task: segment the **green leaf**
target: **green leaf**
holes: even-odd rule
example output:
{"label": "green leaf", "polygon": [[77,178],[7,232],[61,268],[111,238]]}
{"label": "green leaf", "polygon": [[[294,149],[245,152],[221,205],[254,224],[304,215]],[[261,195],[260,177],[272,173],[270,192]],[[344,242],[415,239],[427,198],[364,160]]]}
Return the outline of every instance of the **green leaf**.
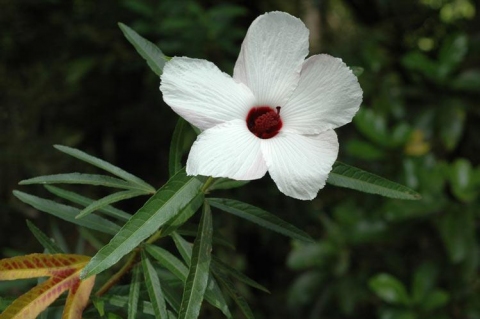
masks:
{"label": "green leaf", "polygon": [[477,69],[473,70],[468,69],[460,74],[452,81],[451,86],[455,89],[461,91],[476,93],[480,91],[480,70]]}
{"label": "green leaf", "polygon": [[[218,231],[214,230],[213,237],[213,245],[219,245],[223,246],[232,250],[236,249],[234,245],[224,236]],[[188,225],[184,225],[179,229],[176,230],[176,233],[180,235],[185,236],[195,237],[197,233],[198,225],[190,224]]]}
{"label": "green leaf", "polygon": [[431,262],[425,262],[416,268],[413,279],[412,286],[412,292],[411,294],[413,303],[420,304],[425,297],[431,292],[436,283],[439,272],[439,268],[435,263]]}
{"label": "green leaf", "polygon": [[[210,276],[205,295],[205,299],[212,305],[217,308],[221,310],[222,312],[227,318],[231,318],[231,314],[229,310],[228,306],[220,289],[218,285],[214,279]],[[191,264],[192,249],[192,245],[184,239],[177,233],[173,232],[171,236],[174,240],[176,246],[185,262],[189,265]]]}
{"label": "green leaf", "polygon": [[450,171],[449,177],[452,191],[456,198],[464,202],[470,202],[474,200],[478,194],[478,190],[474,182],[474,171],[471,164],[469,160],[461,158],[458,158],[452,165]]}
{"label": "green leaf", "polygon": [[335,186],[348,188],[368,193],[381,195],[387,197],[399,199],[416,200],[420,199],[421,195],[407,187],[391,181],[376,175],[343,163],[337,161],[333,166],[333,168],[329,175],[327,182],[328,183]]}
{"label": "green leaf", "polygon": [[362,67],[357,66],[353,66],[350,68],[355,76],[358,77],[364,73],[364,68]]}
{"label": "green leaf", "polygon": [[[181,236],[176,232],[173,232],[171,235],[174,241],[175,245],[183,259],[190,267],[191,262],[192,248],[192,244],[188,242]],[[198,229],[197,231],[197,236],[198,234]]]}
{"label": "green leaf", "polygon": [[[188,269],[182,261],[164,249],[153,245],[146,245],[146,249],[149,254],[158,261],[161,265],[167,269],[179,279],[183,282],[186,282],[188,273]],[[230,311],[217,283],[212,277],[209,277],[208,287],[205,293],[205,299],[213,306],[219,309],[226,317],[230,318],[231,316]],[[192,246],[180,236],[177,236],[183,240],[181,248],[189,263],[192,255]]]}
{"label": "green leaf", "polygon": [[361,108],[354,117],[353,122],[359,131],[366,137],[371,141],[380,145],[387,148],[391,148],[391,140],[389,137],[385,115],[375,113],[374,110],[366,108]]}
{"label": "green leaf", "polygon": [[381,159],[385,157],[385,152],[380,148],[368,142],[356,139],[350,139],[346,144],[346,149],[349,154],[357,158],[365,160],[377,160]]}
{"label": "green leaf", "polygon": [[145,39],[133,30],[124,24],[119,22],[119,26],[127,40],[133,45],[136,50],[146,61],[149,66],[153,72],[159,76],[162,74],[163,68],[168,59],[158,47],[149,41]]}
{"label": "green leaf", "polygon": [[446,306],[450,299],[450,294],[444,290],[440,290],[438,289],[427,295],[425,299],[421,305],[422,309],[427,312],[433,311],[439,308]]}
{"label": "green leaf", "polygon": [[84,184],[97,186],[101,186],[125,189],[129,189],[144,190],[135,184],[116,178],[104,175],[91,174],[75,173],[68,173],[66,174],[59,174],[36,177],[31,179],[23,180],[19,183],[20,185],[39,184]]}
{"label": "green leaf", "polygon": [[[324,293],[332,290],[325,283],[325,277],[329,277],[325,272],[321,272],[316,270],[310,270],[304,271],[297,275],[295,281],[290,284],[286,298],[288,306],[294,309],[303,306],[308,306],[313,304],[317,298],[319,290]],[[345,292],[340,295],[345,298]],[[339,286],[338,290],[342,289]],[[351,301],[352,297],[348,299]]]}
{"label": "green leaf", "polygon": [[457,264],[467,259],[475,249],[476,242],[475,227],[475,219],[473,214],[467,209],[450,209],[442,214],[436,221],[442,239],[451,262]]}
{"label": "green leaf", "polygon": [[245,185],[249,183],[251,181],[242,181],[234,180],[227,178],[217,178],[207,190],[227,189],[237,188]]}
{"label": "green leaf", "polygon": [[122,257],[131,251],[136,247],[145,239],[152,234],[160,227],[173,218],[197,195],[202,185],[202,179],[187,176],[184,169],[174,176],[155,194],[148,200],[122,228],[107,245],[102,248],[91,260],[84,269],[82,273],[83,278],[99,273],[114,264]]}
{"label": "green leaf", "polygon": [[[393,308],[387,307],[389,308],[380,308],[379,313],[380,314],[379,319],[422,319],[424,318],[419,318],[416,313],[411,310],[407,309],[399,309]],[[440,318],[434,317],[437,319],[443,319],[445,318]]]}
{"label": "green leaf", "polygon": [[161,286],[160,281],[156,272],[149,259],[146,257],[144,252],[142,252],[142,267],[144,275],[146,285],[150,300],[151,301],[156,318],[168,318],[165,300],[162,290]]}
{"label": "green leaf", "polygon": [[104,246],[105,242],[97,238],[91,231],[86,228],[80,228],[79,231],[80,234],[82,239],[83,239],[92,246],[95,250],[99,250]]}
{"label": "green leaf", "polygon": [[201,134],[201,130],[195,126],[191,124],[190,124],[192,128],[197,136]]}
{"label": "green leaf", "polygon": [[216,278],[239,307],[247,319],[254,319],[253,313],[247,302],[243,296],[239,294],[235,286],[232,282],[229,277],[214,267],[212,268],[213,272]]}
{"label": "green leaf", "polygon": [[[52,193],[60,197],[68,200],[74,203],[79,204],[85,207],[95,202],[94,200],[87,197],[85,197],[74,192],[68,191],[54,186],[48,185],[44,185],[45,188]],[[122,221],[126,221],[130,219],[132,215],[119,209],[113,207],[113,206],[108,205],[103,207],[98,210],[104,213],[109,216],[116,218]]]}
{"label": "green leaf", "polygon": [[433,81],[437,82],[439,79],[439,68],[436,62],[431,59],[426,55],[420,52],[414,51],[416,52],[411,52],[407,54],[403,57],[401,61],[404,66],[412,71],[416,71],[421,73],[427,78]]}
{"label": "green leaf", "polygon": [[118,192],[107,196],[103,198],[92,203],[82,210],[76,217],[77,219],[82,218],[91,213],[104,207],[116,202],[127,199],[140,196],[145,195],[145,191],[133,190],[126,190],[124,191]]}
{"label": "green leaf", "polygon": [[[129,308],[129,296],[112,295],[108,294],[110,295],[100,297],[99,299],[112,305],[123,309]],[[145,301],[137,303],[137,307],[140,306],[140,312],[146,314],[150,315],[154,315],[154,313],[153,308],[151,303],[146,301]],[[117,316],[113,318],[123,318]]]}
{"label": "green leaf", "polygon": [[468,49],[468,37],[464,34],[452,34],[445,40],[440,50],[439,55],[439,72],[441,77],[447,77],[451,72],[455,70],[458,65],[463,61],[467,53]]}
{"label": "green leaf", "polygon": [[266,288],[239,271],[225,263],[219,259],[214,256],[213,255],[212,264],[217,270],[225,273],[252,287],[270,294],[270,291]]}
{"label": "green leaf", "polygon": [[208,203],[205,203],[202,215],[198,234],[193,246],[192,258],[188,276],[186,281],[181,305],[179,313],[179,319],[196,319],[199,314],[201,305],[203,301],[204,295],[208,282],[211,257],[212,243],[212,233],[213,233],[211,212]]}
{"label": "green leaf", "polygon": [[455,149],[463,133],[466,115],[463,105],[462,106],[463,101],[457,100],[449,100],[445,106],[441,110],[438,114],[439,118],[440,136],[444,145],[447,151],[451,151]]}
{"label": "green leaf", "polygon": [[[53,239],[62,250],[68,253],[69,251],[68,244],[64,234],[63,231],[59,225],[59,222],[55,219],[54,218],[51,222],[51,235]],[[119,226],[115,224],[115,228],[119,229]],[[87,229],[89,228],[84,228]]]}
{"label": "green leaf", "polygon": [[90,215],[83,219],[79,220],[75,219],[75,216],[81,211],[78,209],[67,205],[56,203],[56,202],[18,191],[13,191],[13,193],[17,198],[39,210],[50,214],[74,224],[109,234],[115,234],[120,230],[120,226],[108,220],[95,215]]}
{"label": "green leaf", "polygon": [[409,297],[406,290],[404,285],[396,278],[388,274],[379,274],[369,279],[369,286],[376,294],[380,298],[386,302],[392,304],[408,306],[410,302]]}
{"label": "green leaf", "polygon": [[101,317],[104,317],[105,313],[105,301],[98,298],[92,298],[92,301],[93,305],[98,312]]}
{"label": "green leaf", "polygon": [[199,209],[202,204],[204,200],[204,194],[205,193],[201,192],[194,197],[182,210],[182,211],[173,218],[166,223],[162,230],[162,237],[165,237],[169,235],[182,225]]}
{"label": "green leaf", "polygon": [[155,188],[141,179],[127,172],[120,168],[100,159],[86,153],[77,149],[65,146],[59,145],[54,145],[55,148],[64,153],[95,166],[112,174],[131,183],[139,186],[147,191],[147,193],[155,193]]}
{"label": "green leaf", "polygon": [[146,251],[164,267],[168,270],[183,282],[185,282],[188,274],[188,269],[182,261],[169,252],[162,248],[154,245],[147,244],[145,245]]}
{"label": "green leaf", "polygon": [[233,199],[209,198],[206,200],[213,206],[226,212],[253,222],[261,226],[284,235],[296,239],[309,242],[313,242],[313,239],[309,235],[274,215],[266,211],[251,205]]}
{"label": "green leaf", "polygon": [[[181,302],[181,293],[180,295],[178,288],[182,285],[178,283],[174,283],[172,286],[169,282],[164,280],[163,283],[162,290],[164,294],[165,298],[166,301],[175,312],[177,315],[179,310]],[[167,311],[169,314],[169,319],[170,317],[170,312],[168,309]],[[174,318],[178,318],[175,315]]]}
{"label": "green leaf", "polygon": [[132,279],[130,285],[128,303],[128,319],[135,319],[137,316],[138,305],[139,301],[140,289],[140,267],[136,266],[138,267],[134,267]]}
{"label": "green leaf", "polygon": [[182,157],[185,151],[189,149],[196,137],[196,136],[192,130],[192,128],[187,121],[180,117],[179,118],[173,133],[172,140],[170,145],[169,158],[169,172],[170,176],[172,176],[182,169]]}
{"label": "green leaf", "polygon": [[338,250],[336,246],[329,241],[318,241],[320,242],[306,243],[294,242],[294,247],[288,256],[287,265],[294,270],[303,270],[313,268],[322,268],[333,263],[338,254]]}
{"label": "green leaf", "polygon": [[27,226],[35,237],[45,249],[49,251],[50,254],[61,254],[65,252],[60,248],[44,233],[28,220],[26,221],[27,225]]}

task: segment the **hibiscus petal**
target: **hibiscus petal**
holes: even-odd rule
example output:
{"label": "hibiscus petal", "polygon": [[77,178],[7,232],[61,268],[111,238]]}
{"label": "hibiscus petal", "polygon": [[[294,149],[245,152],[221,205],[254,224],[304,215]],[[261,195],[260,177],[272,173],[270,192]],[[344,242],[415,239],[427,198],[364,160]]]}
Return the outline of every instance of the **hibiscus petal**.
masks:
{"label": "hibiscus petal", "polygon": [[286,13],[280,12],[271,12],[258,17],[251,25],[243,42],[234,70],[234,79],[245,84],[250,88],[257,99],[257,105],[266,105],[274,107],[285,104],[298,83],[300,70],[303,62],[308,53],[308,44],[309,32],[301,20]]}
{"label": "hibiscus petal", "polygon": [[260,140],[248,131],[245,121],[239,120],[235,120],[218,125],[206,130],[200,134],[191,149],[188,157],[186,169],[188,175],[200,175],[218,177],[226,177],[238,180],[249,180],[258,179],[264,176],[267,170],[266,164],[262,156],[260,148]]}
{"label": "hibiscus petal", "polygon": [[315,134],[338,127],[350,122],[357,111],[362,101],[362,90],[358,82],[357,78],[341,59],[323,54],[321,55],[315,55],[307,59],[303,65],[300,80],[298,85],[290,99],[281,110],[282,119],[284,124],[284,129],[304,134]]}
{"label": "hibiscus petal", "polygon": [[266,140],[261,140],[261,149],[267,165],[269,173],[272,178],[281,192],[288,196],[298,199],[305,200],[310,200],[316,197],[319,190],[324,187],[326,181],[338,154],[338,142],[336,134],[333,130],[329,130],[317,135],[304,136],[286,132],[282,132],[276,137]]}
{"label": "hibiscus petal", "polygon": [[194,125],[202,130],[207,129],[221,123],[236,119],[245,119],[249,110],[254,104],[255,99],[251,91],[244,84],[238,83],[225,73],[221,72],[213,63],[205,60],[182,57],[174,57],[165,65],[161,79],[160,91],[161,89],[165,102],[178,114]]}

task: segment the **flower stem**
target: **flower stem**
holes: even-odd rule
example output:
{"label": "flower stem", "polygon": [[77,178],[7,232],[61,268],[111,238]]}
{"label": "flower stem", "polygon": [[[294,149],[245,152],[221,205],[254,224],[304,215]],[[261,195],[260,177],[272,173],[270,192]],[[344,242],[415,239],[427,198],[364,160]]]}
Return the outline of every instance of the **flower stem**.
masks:
{"label": "flower stem", "polygon": [[208,189],[212,184],[214,182],[214,178],[210,176],[205,182],[201,189],[201,192],[206,193]]}

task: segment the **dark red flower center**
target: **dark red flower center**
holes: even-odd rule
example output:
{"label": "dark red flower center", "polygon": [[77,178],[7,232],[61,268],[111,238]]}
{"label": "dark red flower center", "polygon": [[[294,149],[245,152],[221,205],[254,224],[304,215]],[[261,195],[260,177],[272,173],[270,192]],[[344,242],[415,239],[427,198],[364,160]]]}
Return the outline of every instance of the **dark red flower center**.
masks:
{"label": "dark red flower center", "polygon": [[276,110],[268,106],[256,106],[251,109],[248,114],[246,120],[248,129],[255,135],[260,138],[264,139],[268,139],[273,137],[277,135],[282,126],[282,122],[280,116],[280,106],[276,106]]}

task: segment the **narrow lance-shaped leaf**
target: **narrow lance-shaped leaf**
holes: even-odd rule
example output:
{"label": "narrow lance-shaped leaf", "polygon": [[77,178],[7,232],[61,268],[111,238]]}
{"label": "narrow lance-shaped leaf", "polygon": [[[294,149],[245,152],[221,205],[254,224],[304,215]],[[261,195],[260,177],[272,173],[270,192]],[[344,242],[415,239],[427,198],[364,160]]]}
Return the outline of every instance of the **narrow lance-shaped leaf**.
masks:
{"label": "narrow lance-shaped leaf", "polygon": [[100,272],[113,265],[122,257],[131,251],[136,247],[145,239],[156,231],[160,227],[178,214],[191,200],[199,191],[202,185],[202,180],[194,177],[186,176],[185,170],[182,170],[173,177],[154,195],[137,212],[122,228],[113,238],[113,239],[96,254],[85,268],[82,276],[86,277]]}
{"label": "narrow lance-shaped leaf", "polygon": [[199,193],[182,209],[180,213],[166,223],[162,230],[162,237],[165,237],[169,235],[179,227],[185,223],[200,207],[204,200],[204,192]]}
{"label": "narrow lance-shaped leaf", "polygon": [[179,319],[195,319],[198,317],[206,288],[208,283],[212,246],[211,244],[213,231],[211,213],[208,203],[205,203],[200,224],[198,235],[194,243],[190,268],[183,294],[179,315]]}
{"label": "narrow lance-shaped leaf", "polygon": [[[94,200],[71,191],[68,191],[61,188],[50,185],[44,185],[45,188],[50,192],[60,197],[68,200],[74,203],[79,204],[85,207],[95,202]],[[113,206],[108,205],[103,207],[99,208],[99,211],[104,213],[109,216],[116,218],[123,221],[127,221],[132,215],[119,209],[113,207]]]}
{"label": "narrow lance-shaped leaf", "polygon": [[309,242],[313,242],[313,239],[309,235],[290,224],[284,221],[278,217],[266,211],[254,206],[232,199],[208,198],[208,202],[213,206],[226,212],[256,223],[261,226],[289,237]]}
{"label": "narrow lance-shaped leaf", "polygon": [[[161,266],[165,268],[175,276],[180,282],[184,284],[188,275],[188,269],[182,261],[164,249],[154,245],[147,244],[145,247],[148,254],[158,261]],[[162,280],[162,291],[164,294],[166,300],[174,310],[178,313],[180,308],[181,300],[181,296],[178,295],[178,291],[173,289],[170,285],[171,279],[168,281]],[[178,287],[180,283],[174,282],[173,286]]]}
{"label": "narrow lance-shaped leaf", "polygon": [[182,261],[169,252],[162,248],[157,246],[147,244],[145,247],[147,252],[154,258],[164,267],[168,270],[183,282],[185,282],[188,274],[188,269]]}
{"label": "narrow lance-shaped leaf", "polygon": [[162,290],[160,281],[156,272],[153,266],[150,261],[146,256],[144,252],[142,252],[142,267],[146,285],[149,296],[156,318],[168,318],[166,307],[165,299]]}
{"label": "narrow lance-shaped leaf", "polygon": [[39,184],[84,184],[88,185],[101,186],[124,189],[132,189],[143,190],[145,189],[137,185],[114,177],[103,175],[92,174],[76,173],[67,173],[65,174],[57,174],[37,177],[25,180],[19,182],[20,185]]}
{"label": "narrow lance-shaped leaf", "polygon": [[[195,136],[192,131],[192,129],[188,122],[183,119],[184,118],[179,117],[173,133],[172,140],[170,145],[169,158],[169,172],[170,176],[172,176],[182,169],[182,157],[186,149],[194,142]],[[190,135],[187,133],[191,132]]]}
{"label": "narrow lance-shaped leaf", "polygon": [[80,238],[87,242],[90,245],[97,250],[101,249],[104,245],[106,243],[95,236],[91,231],[86,228],[80,228],[79,231],[80,234]]}
{"label": "narrow lance-shaped leaf", "polygon": [[[162,292],[163,292],[165,297],[165,301],[169,304],[173,311],[174,311],[177,315],[179,310],[181,302],[181,294],[178,293],[178,287],[182,286],[181,285],[178,281],[171,284],[167,281],[163,281]],[[170,310],[167,310],[168,313],[170,313]]]}
{"label": "narrow lance-shaped leaf", "polygon": [[421,195],[407,187],[391,181],[376,175],[348,165],[337,161],[334,165],[332,170],[329,175],[327,182],[335,186],[344,187],[349,188],[368,193],[381,195],[387,197],[399,199],[417,200],[421,198]]}
{"label": "narrow lance-shaped leaf", "polygon": [[267,293],[270,293],[269,290],[255,281],[251,279],[239,271],[214,256],[213,257],[212,262],[212,266],[213,266],[219,271],[221,271],[231,276],[252,287],[258,289]]}
{"label": "narrow lance-shaped leaf", "polygon": [[[67,297],[62,317],[62,319],[81,319],[83,310],[88,303],[90,294],[93,288],[95,281],[95,275],[84,280],[78,280],[78,286],[74,286],[70,291]],[[77,271],[76,276],[79,277],[80,271]]]}
{"label": "narrow lance-shaped leaf", "polygon": [[27,225],[27,226],[35,237],[45,249],[47,249],[49,253],[54,254],[59,254],[64,253],[61,248],[60,248],[45,234],[32,223],[28,220],[26,221]]}
{"label": "narrow lance-shaped leaf", "polygon": [[[166,268],[183,282],[185,282],[188,274],[188,269],[182,261],[167,251],[159,247],[151,245],[147,245],[146,248],[148,253],[153,257],[160,262],[160,264]],[[205,294],[205,298],[208,303],[221,310],[222,313],[228,318],[232,317],[225,299],[216,281],[210,276]],[[186,262],[190,265],[192,252],[192,246],[177,234],[173,233],[176,239],[176,244]]]}
{"label": "narrow lance-shaped leaf", "polygon": [[14,196],[37,209],[77,225],[109,234],[115,234],[121,229],[118,225],[101,217],[94,215],[89,215],[82,219],[75,219],[75,216],[81,211],[78,209],[67,205],[56,203],[56,202],[38,197],[18,191],[13,191]]}
{"label": "narrow lance-shaped leaf", "polygon": [[137,185],[140,186],[148,192],[153,193],[155,192],[155,188],[141,179],[127,172],[120,168],[105,161],[74,148],[69,147],[60,145],[54,145],[55,148],[62,152],[88,163],[113,174],[120,178]]}
{"label": "narrow lance-shaped leaf", "polygon": [[[129,300],[129,296],[112,295],[108,294],[110,295],[100,297],[100,300],[104,302],[108,303],[113,306],[125,309],[128,307]],[[144,302],[139,302],[138,306],[140,306],[139,309],[142,314],[153,315],[154,315],[154,313],[153,308],[151,303],[146,301],[142,301]],[[111,313],[109,313],[108,319],[123,319],[124,317],[115,316],[113,317],[112,318]]]}
{"label": "narrow lance-shaped leaf", "polygon": [[145,59],[147,63],[154,73],[159,76],[162,74],[164,65],[168,59],[157,46],[142,37],[137,33],[123,23],[119,23],[118,25],[127,39],[134,47],[141,56]]}
{"label": "narrow lance-shaped leaf", "polygon": [[251,181],[242,181],[234,180],[227,178],[217,178],[209,188],[209,190],[225,189],[229,189],[236,188],[243,186],[249,183]]}
{"label": "narrow lance-shaped leaf", "polygon": [[247,302],[243,296],[239,294],[236,288],[232,282],[229,277],[220,271],[215,267],[212,268],[213,272],[215,276],[220,283],[235,302],[239,307],[247,319],[254,319],[253,313]]}
{"label": "narrow lance-shaped leaf", "polygon": [[91,213],[113,203],[123,200],[144,195],[145,195],[145,191],[131,190],[126,190],[109,195],[103,198],[92,203],[83,209],[75,218],[82,218]]}
{"label": "narrow lance-shaped leaf", "polygon": [[[224,236],[218,231],[214,230],[212,242],[213,242],[213,245],[219,245],[223,246],[232,250],[236,249],[234,245]],[[176,233],[185,237],[195,237],[197,232],[198,226],[193,224],[185,225],[175,231]]]}
{"label": "narrow lance-shaped leaf", "polygon": [[130,285],[129,293],[128,312],[128,319],[134,319],[137,317],[137,313],[140,293],[140,267],[136,266],[138,267],[134,267],[132,278]]}
{"label": "narrow lance-shaped leaf", "polygon": [[[189,267],[191,263],[192,249],[192,244],[188,242],[181,236],[176,232],[173,232],[171,236],[174,241],[175,245],[183,259],[187,264]],[[197,237],[198,235],[198,229],[197,231]],[[199,225],[200,229],[201,225]]]}
{"label": "narrow lance-shaped leaf", "polygon": [[[104,303],[108,303],[114,306],[125,309],[128,305],[128,296],[113,295],[109,295],[106,297],[104,296],[99,299]],[[152,303],[144,301],[140,304],[141,308],[140,309],[143,314],[155,316]],[[178,319],[171,311],[167,311],[168,317],[167,315],[166,319]],[[109,313],[108,319],[121,319],[123,318],[118,316],[112,317],[112,313]],[[158,318],[163,319],[164,317]]]}

